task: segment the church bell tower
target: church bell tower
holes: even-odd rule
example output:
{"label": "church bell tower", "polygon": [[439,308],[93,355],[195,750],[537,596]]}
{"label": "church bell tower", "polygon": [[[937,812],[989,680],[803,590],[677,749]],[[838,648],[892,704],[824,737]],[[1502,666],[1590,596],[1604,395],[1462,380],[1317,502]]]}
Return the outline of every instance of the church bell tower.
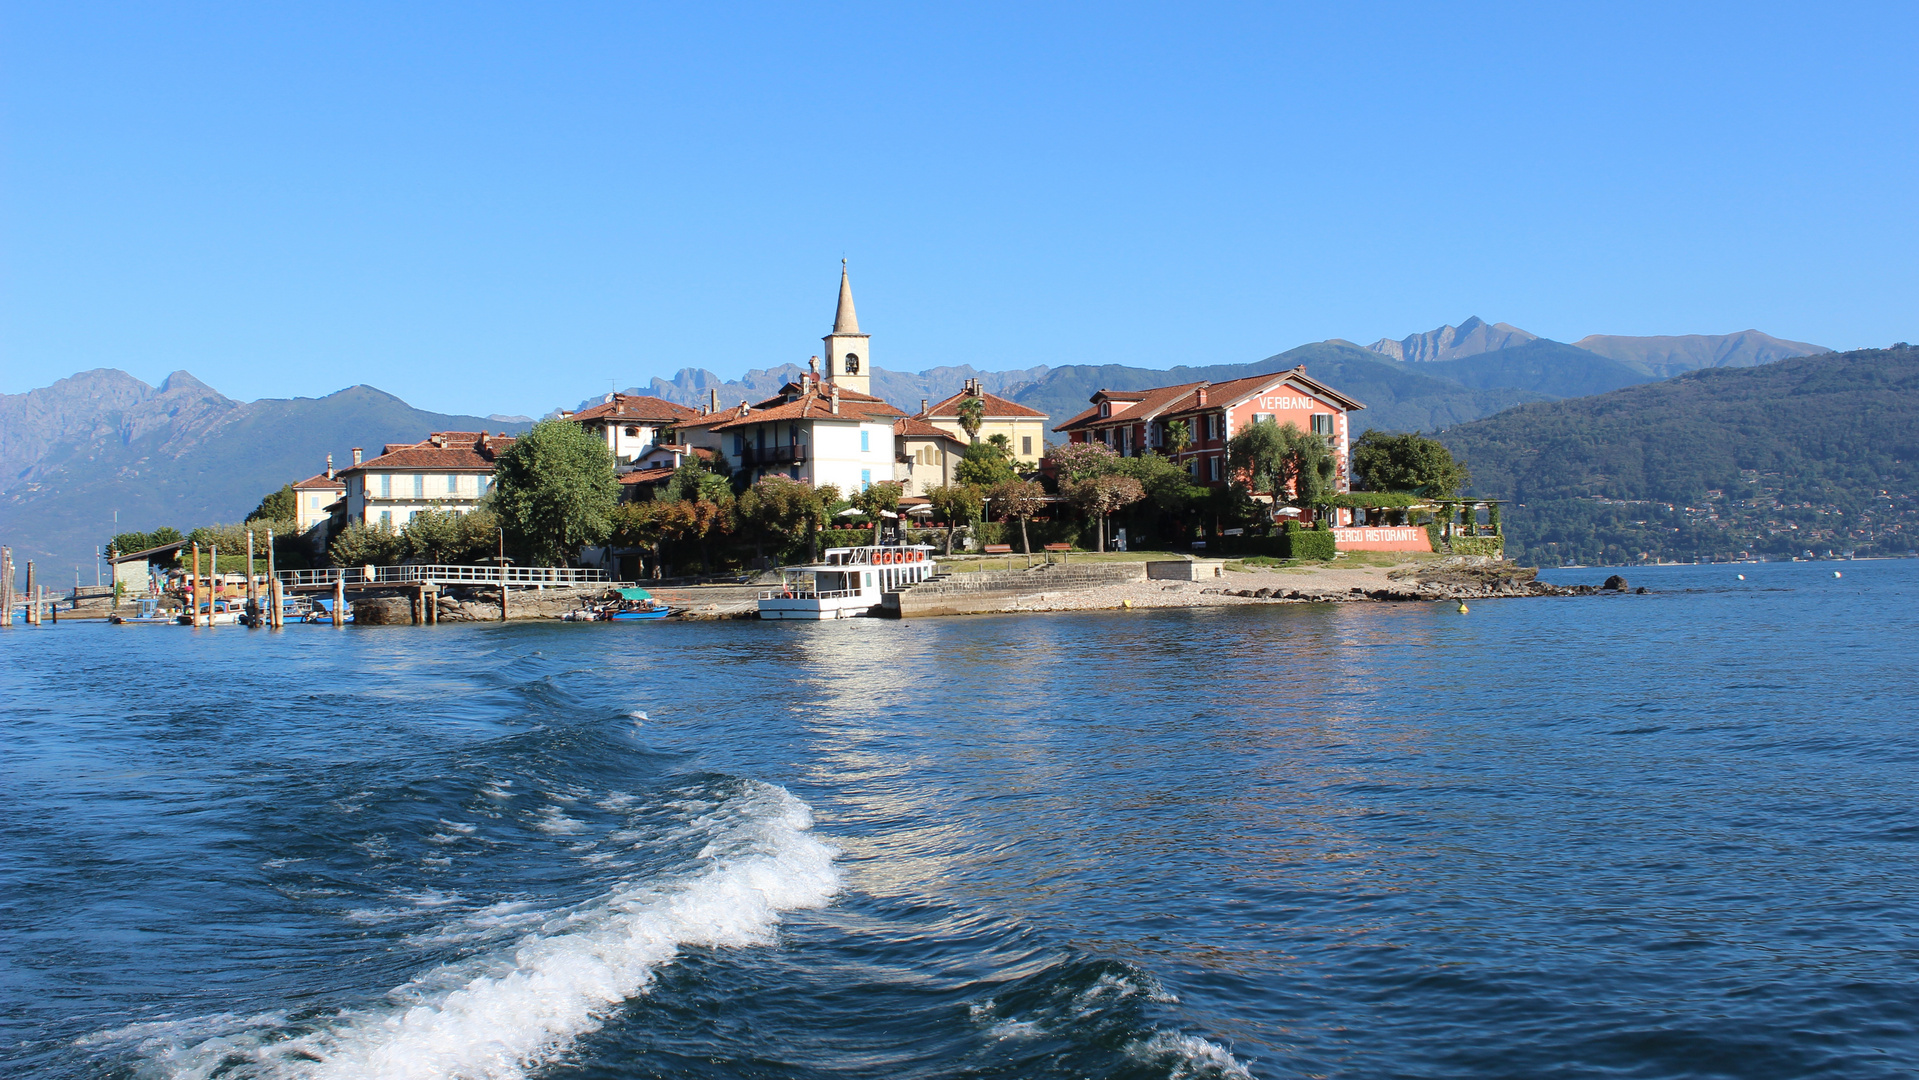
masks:
{"label": "church bell tower", "polygon": [[846,391],[870,395],[870,358],[868,354],[869,335],[860,333],[845,262],[842,259],[842,276],[836,315],[832,332],[823,337],[826,381]]}

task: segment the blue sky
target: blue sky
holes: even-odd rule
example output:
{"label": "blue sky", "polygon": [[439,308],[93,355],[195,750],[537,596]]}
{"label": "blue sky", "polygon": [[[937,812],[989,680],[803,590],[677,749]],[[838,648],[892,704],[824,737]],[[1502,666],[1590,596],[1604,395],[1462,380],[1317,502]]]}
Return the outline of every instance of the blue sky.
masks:
{"label": "blue sky", "polygon": [[1477,314],[1553,337],[1759,330],[1845,349],[1919,337],[1917,104],[1909,73],[1919,5],[1061,5],[837,6],[362,4],[7,5],[0,9],[0,392],[19,392],[86,367],[120,367],[150,381],[183,367],[235,398],[314,396],[365,381],[435,411],[534,413],[692,365],[727,374],[807,358],[829,327],[840,257],[850,258],[863,325],[879,366],[1244,363],[1314,339],[1398,337]]}

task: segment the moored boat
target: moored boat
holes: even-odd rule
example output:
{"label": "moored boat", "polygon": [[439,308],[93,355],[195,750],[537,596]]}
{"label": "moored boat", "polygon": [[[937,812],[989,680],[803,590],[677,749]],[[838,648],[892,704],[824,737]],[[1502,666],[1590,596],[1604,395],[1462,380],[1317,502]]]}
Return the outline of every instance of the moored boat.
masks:
{"label": "moored boat", "polygon": [[760,619],[821,621],[868,615],[881,605],[884,594],[905,588],[938,574],[930,546],[884,546],[827,549],[823,563],[781,567],[782,586],[760,592],[757,604]]}

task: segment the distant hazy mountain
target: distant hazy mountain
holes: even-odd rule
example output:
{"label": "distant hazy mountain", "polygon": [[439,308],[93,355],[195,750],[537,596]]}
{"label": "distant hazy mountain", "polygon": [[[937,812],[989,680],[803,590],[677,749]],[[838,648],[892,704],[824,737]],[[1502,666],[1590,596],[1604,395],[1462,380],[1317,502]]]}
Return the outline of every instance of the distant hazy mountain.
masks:
{"label": "distant hazy mountain", "polygon": [[93,548],[118,531],[146,531],[165,524],[180,528],[242,519],[267,492],[322,471],[329,452],[343,468],[353,445],[375,454],[386,442],[414,442],[433,430],[519,431],[526,425],[420,411],[373,387],[357,386],[320,398],[272,399],[243,403],[228,399],[184,371],[171,374],[157,389],[118,370],[100,369],[79,374],[25,394],[0,396],[0,542],[14,547],[17,560],[36,559],[58,583],[78,565],[87,584],[93,581]]}
{"label": "distant hazy mountain", "polygon": [[1754,366],[1798,356],[1813,355],[1832,351],[1822,346],[1776,338],[1755,329],[1732,334],[1631,337],[1612,335],[1590,335],[1574,343],[1579,348],[1639,367],[1651,375],[1664,378],[1703,368]]}
{"label": "distant hazy mountain", "polygon": [[1641,367],[1548,339],[1536,338],[1520,345],[1453,359],[1418,364],[1415,370],[1477,389],[1505,388],[1523,390],[1549,398],[1586,396],[1654,380],[1659,377],[1645,372]]}
{"label": "distant hazy mountain", "polygon": [[1412,365],[1397,364],[1350,343],[1329,341],[1310,344],[1251,363],[1163,369],[1136,368],[1119,365],[1072,365],[1052,368],[1033,385],[1009,395],[1015,402],[1048,412],[1051,427],[1087,408],[1089,396],[1101,389],[1126,390],[1204,380],[1218,382],[1308,365],[1308,373],[1368,405],[1355,421],[1359,426],[1395,430],[1430,430],[1493,413],[1516,404],[1550,399],[1545,395],[1499,388],[1469,388],[1448,380],[1427,375]]}
{"label": "distant hazy mountain", "polygon": [[[874,367],[872,374],[873,393],[910,412],[917,411],[919,400],[939,401],[957,392],[968,378],[979,378],[987,391],[1004,396],[1033,383],[1049,370],[1046,366],[991,372],[966,365],[938,367],[914,374]],[[643,387],[629,387],[623,393],[648,395],[694,407],[709,404],[716,390],[721,407],[766,399],[807,370],[799,365],[789,364],[773,368],[750,370],[737,380],[727,380],[705,369],[683,368],[670,380],[656,377]],[[598,397],[581,403],[581,408],[601,401]]]}
{"label": "distant hazy mountain", "polygon": [[1451,360],[1526,344],[1538,336],[1505,323],[1487,324],[1474,315],[1457,326],[1446,325],[1424,334],[1414,334],[1399,340],[1382,339],[1367,348],[1401,362],[1416,363]]}

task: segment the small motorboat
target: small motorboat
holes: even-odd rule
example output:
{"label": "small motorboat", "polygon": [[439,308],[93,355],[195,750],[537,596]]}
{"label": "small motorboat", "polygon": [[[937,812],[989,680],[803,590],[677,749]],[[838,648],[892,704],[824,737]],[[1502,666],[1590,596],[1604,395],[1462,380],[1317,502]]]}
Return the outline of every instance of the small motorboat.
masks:
{"label": "small motorboat", "polygon": [[651,593],[642,588],[621,588],[618,599],[568,612],[558,617],[563,621],[589,622],[596,621],[633,621],[663,619],[672,613],[670,606],[654,598]]}
{"label": "small motorboat", "polygon": [[136,597],[137,613],[128,617],[116,613],[108,615],[108,622],[115,625],[177,625],[174,615],[160,610],[161,599],[157,597]]}

